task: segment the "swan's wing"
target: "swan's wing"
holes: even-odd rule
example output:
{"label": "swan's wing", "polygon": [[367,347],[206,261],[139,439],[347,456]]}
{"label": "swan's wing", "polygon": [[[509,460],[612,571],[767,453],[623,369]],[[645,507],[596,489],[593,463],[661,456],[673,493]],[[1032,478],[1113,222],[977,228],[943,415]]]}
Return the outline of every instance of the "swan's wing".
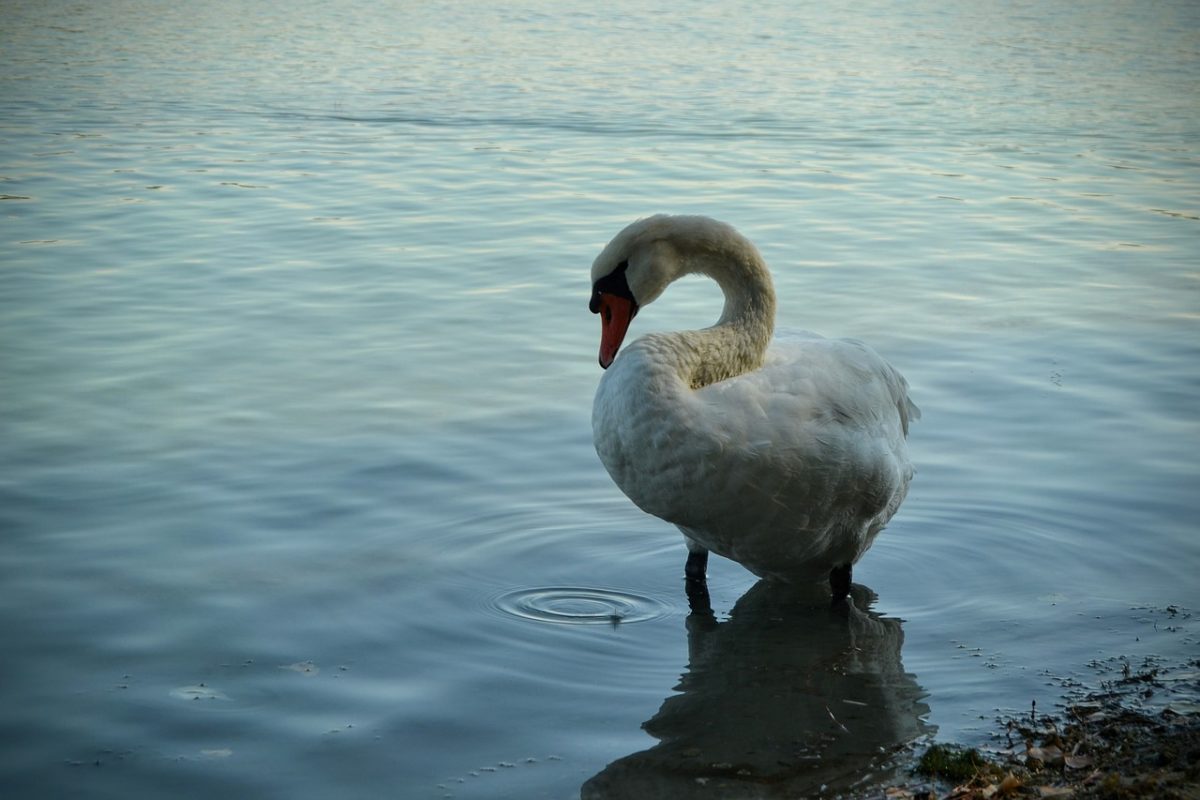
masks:
{"label": "swan's wing", "polygon": [[787,436],[808,425],[819,425],[831,422],[879,432],[897,429],[902,437],[907,435],[910,421],[921,418],[919,410],[908,396],[908,385],[904,378],[869,346],[854,339],[829,339],[803,332],[778,338],[768,351],[763,368],[698,390],[696,398],[710,407],[720,409],[723,417],[748,436],[756,432]]}
{"label": "swan's wing", "polygon": [[[907,438],[910,422],[919,420],[921,415],[920,410],[908,395],[908,383],[900,373],[866,344],[856,339],[827,340],[831,347],[831,356],[835,351],[843,364],[854,363],[854,368],[858,373],[881,383],[898,414],[903,435]],[[885,411],[884,420],[888,416]]]}
{"label": "swan's wing", "polygon": [[[776,523],[814,529],[854,519],[881,526],[902,498],[912,473],[904,442],[909,422],[920,413],[907,397],[907,385],[898,372],[866,345],[853,340],[831,340],[808,334],[776,340],[761,369],[697,390],[692,418],[697,443],[706,442],[704,460],[721,468],[704,478],[713,497],[765,495],[771,503],[755,503],[761,510],[757,524],[768,529]],[[721,516],[723,510],[709,506],[702,513]]]}
{"label": "swan's wing", "polygon": [[862,343],[806,335],[777,340],[760,369],[692,391],[653,352],[657,339],[643,336],[622,354],[601,380],[592,412],[597,453],[618,485],[642,510],[676,524],[701,545],[767,573],[776,564],[793,577],[807,564],[817,571],[856,560],[903,499],[912,470],[905,449],[906,426],[916,415],[902,377]]}

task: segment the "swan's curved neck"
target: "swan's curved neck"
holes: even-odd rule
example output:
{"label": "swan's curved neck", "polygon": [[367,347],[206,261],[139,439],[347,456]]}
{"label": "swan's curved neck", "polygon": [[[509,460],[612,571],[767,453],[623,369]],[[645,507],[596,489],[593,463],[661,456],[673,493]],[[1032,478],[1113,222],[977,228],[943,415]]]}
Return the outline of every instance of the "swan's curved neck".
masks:
{"label": "swan's curved neck", "polygon": [[689,254],[685,257],[686,271],[707,275],[717,282],[726,297],[723,312],[715,325],[704,330],[678,332],[677,365],[680,376],[694,389],[760,368],[773,333],[776,302],[772,280],[765,262],[749,242],[743,240],[743,246]]}

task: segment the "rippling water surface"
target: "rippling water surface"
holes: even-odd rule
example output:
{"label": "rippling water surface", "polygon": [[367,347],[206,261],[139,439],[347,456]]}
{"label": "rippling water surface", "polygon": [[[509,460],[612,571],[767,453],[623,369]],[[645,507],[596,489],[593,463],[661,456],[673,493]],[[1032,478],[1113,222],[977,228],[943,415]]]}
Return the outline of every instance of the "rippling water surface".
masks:
{"label": "rippling water surface", "polygon": [[[464,4],[13,2],[0,25],[0,526],[0,788],[6,796],[511,797],[767,796],[851,787],[886,769],[886,752],[922,734],[971,743],[985,736],[996,708],[1046,704],[1093,658],[1194,655],[1196,635],[1163,608],[1196,609],[1200,351],[1200,15],[1195,4],[719,3],[672,14],[621,1],[602,10],[560,3]],[[911,439],[919,473],[906,506],[856,570],[858,610],[834,617],[718,558],[710,567],[714,617],[687,616],[679,533],[636,510],[611,484],[590,447],[598,327],[586,308],[590,260],[624,223],[656,211],[704,213],[731,221],[759,245],[775,272],[783,325],[866,339],[906,374],[924,414]],[[635,332],[710,324],[721,303],[715,285],[682,283],[635,323]]]}

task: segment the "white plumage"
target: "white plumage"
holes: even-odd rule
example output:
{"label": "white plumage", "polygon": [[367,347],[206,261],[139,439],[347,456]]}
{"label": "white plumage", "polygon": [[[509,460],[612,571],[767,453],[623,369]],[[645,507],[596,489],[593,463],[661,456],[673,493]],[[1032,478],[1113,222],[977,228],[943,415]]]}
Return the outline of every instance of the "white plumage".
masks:
{"label": "white plumage", "polygon": [[[760,576],[800,583],[830,577],[836,599],[849,589],[850,566],[860,558],[903,501],[913,473],[905,443],[909,421],[920,416],[899,373],[862,342],[800,333],[772,339],[776,301],[769,271],[755,247],[730,226],[707,218],[659,215],[633,223],[615,237],[594,262],[592,310],[602,315],[601,365],[610,367],[600,382],[592,409],[595,449],[616,484],[640,508],[681,528],[689,546],[688,575],[702,580],[707,550],[734,560]],[[615,356],[631,319],[672,281],[688,273],[704,273],[718,282],[727,298],[720,321],[708,329],[644,335]]]}

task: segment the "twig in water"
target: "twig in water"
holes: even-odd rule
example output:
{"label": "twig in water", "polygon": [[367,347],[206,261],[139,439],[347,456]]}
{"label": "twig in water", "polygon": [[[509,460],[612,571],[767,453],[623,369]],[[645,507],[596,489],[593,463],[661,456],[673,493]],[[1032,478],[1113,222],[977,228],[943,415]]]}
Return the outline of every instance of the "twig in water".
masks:
{"label": "twig in water", "polygon": [[827,713],[828,713],[831,719],[843,732],[850,733],[850,731],[841,723],[837,719],[829,708],[830,707],[826,706]]}

